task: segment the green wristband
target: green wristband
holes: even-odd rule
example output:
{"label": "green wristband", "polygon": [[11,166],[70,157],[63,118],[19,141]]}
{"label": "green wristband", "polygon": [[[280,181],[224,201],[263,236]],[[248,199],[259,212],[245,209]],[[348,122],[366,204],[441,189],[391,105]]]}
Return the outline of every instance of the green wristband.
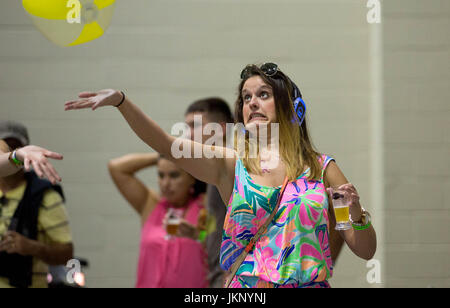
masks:
{"label": "green wristband", "polygon": [[360,231],[368,229],[371,225],[371,221],[370,220],[367,224],[362,226],[353,224],[352,223],[353,229]]}
{"label": "green wristband", "polygon": [[198,237],[198,241],[203,242],[205,239],[207,235],[207,231],[203,230],[201,232],[200,230]]}
{"label": "green wristband", "polygon": [[22,166],[23,164],[23,162],[17,159],[16,155],[16,151],[18,150],[13,151],[13,152],[11,156],[11,159],[16,166]]}

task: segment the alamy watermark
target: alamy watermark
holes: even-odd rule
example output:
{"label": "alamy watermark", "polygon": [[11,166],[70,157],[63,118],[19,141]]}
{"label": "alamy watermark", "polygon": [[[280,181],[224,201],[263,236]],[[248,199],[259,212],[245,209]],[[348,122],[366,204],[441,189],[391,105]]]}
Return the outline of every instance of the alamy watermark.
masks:
{"label": "alamy watermark", "polygon": [[[184,122],[177,123],[171,127],[171,134],[175,136],[179,136],[172,144],[171,149],[171,153],[174,159],[185,158],[234,158],[235,152],[227,149],[235,149],[241,158],[246,153],[248,158],[258,158],[258,149],[260,156],[268,154],[269,148],[272,155],[266,155],[271,158],[265,161],[266,167],[270,169],[274,168],[278,165],[279,149],[279,123],[261,123],[246,126],[242,123],[227,123],[224,130],[223,126],[218,123],[210,122],[203,126],[202,115],[194,115],[194,126],[193,130]],[[204,136],[211,136],[205,140]]]}
{"label": "alamy watermark", "polygon": [[82,273],[81,268],[81,264],[79,260],[75,259],[72,259],[67,262],[66,266],[68,269],[66,276],[66,279],[68,283],[72,284],[76,282],[77,275],[81,273]]}
{"label": "alamy watermark", "polygon": [[[371,9],[367,12],[367,22],[371,24],[377,24],[381,23],[381,5],[380,0],[367,0],[367,8]],[[70,9],[66,17],[67,22],[71,24],[76,23],[81,23],[81,5],[80,0],[68,0],[66,6]]]}
{"label": "alamy watermark", "polygon": [[367,8],[369,8],[370,9],[367,14],[367,22],[370,24],[377,24],[381,23],[381,5],[380,0],[368,0],[367,4]]}
{"label": "alamy watermark", "polygon": [[66,7],[70,9],[67,14],[66,17],[67,22],[71,24],[76,23],[80,24],[81,22],[81,4],[79,0],[68,0],[66,6]]}
{"label": "alamy watermark", "polygon": [[366,263],[366,267],[370,269],[366,275],[366,279],[369,284],[376,284],[374,283],[380,284],[381,282],[381,264],[379,260],[377,259],[371,259]]}
{"label": "alamy watermark", "polygon": [[224,304],[230,305],[231,304],[255,304],[266,305],[266,292],[229,292],[226,297],[223,293],[219,297],[219,294],[202,294],[201,292],[197,293],[192,291],[190,294],[186,294],[184,299],[184,303],[193,304],[191,303],[207,304],[212,306]]}

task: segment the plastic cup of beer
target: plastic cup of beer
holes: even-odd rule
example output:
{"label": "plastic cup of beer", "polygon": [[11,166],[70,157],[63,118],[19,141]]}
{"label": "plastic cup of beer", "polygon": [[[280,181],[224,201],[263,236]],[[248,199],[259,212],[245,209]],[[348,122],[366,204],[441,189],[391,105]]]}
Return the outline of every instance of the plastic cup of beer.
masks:
{"label": "plastic cup of beer", "polygon": [[176,235],[178,231],[178,228],[181,222],[181,217],[177,216],[175,212],[170,209],[168,213],[168,217],[166,223],[167,238],[169,238]]}
{"label": "plastic cup of beer", "polygon": [[167,224],[167,233],[172,236],[177,234],[179,225],[180,225],[181,219],[177,217],[172,217],[174,218],[169,218]]}
{"label": "plastic cup of beer", "polygon": [[349,204],[344,195],[338,191],[333,191],[332,198],[332,202],[336,219],[336,225],[335,229],[338,230],[348,230],[352,228],[351,222],[350,221],[349,208]]}

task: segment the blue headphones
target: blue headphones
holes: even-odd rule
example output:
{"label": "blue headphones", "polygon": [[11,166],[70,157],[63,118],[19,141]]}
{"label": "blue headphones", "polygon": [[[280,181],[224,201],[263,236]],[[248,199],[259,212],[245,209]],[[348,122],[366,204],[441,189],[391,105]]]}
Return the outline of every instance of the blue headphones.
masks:
{"label": "blue headphones", "polygon": [[301,126],[305,118],[306,106],[306,105],[303,99],[302,100],[302,95],[299,89],[295,83],[292,80],[288,79],[290,80],[293,87],[293,93],[292,98],[294,105],[294,109],[298,117],[294,117],[293,121],[295,121]]}

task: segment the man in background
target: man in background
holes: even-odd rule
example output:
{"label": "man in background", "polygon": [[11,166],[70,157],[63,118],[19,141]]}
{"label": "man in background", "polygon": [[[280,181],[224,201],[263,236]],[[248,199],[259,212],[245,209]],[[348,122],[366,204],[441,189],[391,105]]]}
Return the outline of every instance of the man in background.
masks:
{"label": "man in background", "polygon": [[[208,255],[209,277],[210,288],[222,288],[224,280],[224,273],[220,266],[220,249],[222,241],[222,233],[224,221],[226,213],[226,206],[223,202],[217,188],[213,185],[209,184],[207,188],[206,202],[206,206],[209,216],[216,222],[211,224],[216,227],[210,231],[205,241]],[[185,122],[190,127],[191,133],[191,139],[194,140],[194,136],[202,136],[202,143],[205,143],[211,136],[202,134],[204,126],[210,123],[218,123],[222,127],[223,137],[223,146],[226,146],[226,123],[234,123],[232,114],[228,105],[222,98],[207,98],[196,101],[189,106],[185,113]],[[201,123],[194,123],[194,116],[201,116]]]}
{"label": "man in background", "polygon": [[[43,288],[48,287],[47,277],[48,271],[48,265],[59,265],[64,264],[73,257],[73,246],[69,222],[64,202],[65,201],[62,189],[59,185],[52,185],[49,181],[41,179],[33,172],[25,172],[21,170],[15,174],[4,178],[0,178],[0,288],[18,287],[23,288],[34,287]],[[6,143],[0,143],[0,151],[7,152],[29,145],[29,139],[27,130],[22,124],[6,121],[0,121],[0,138]]]}

